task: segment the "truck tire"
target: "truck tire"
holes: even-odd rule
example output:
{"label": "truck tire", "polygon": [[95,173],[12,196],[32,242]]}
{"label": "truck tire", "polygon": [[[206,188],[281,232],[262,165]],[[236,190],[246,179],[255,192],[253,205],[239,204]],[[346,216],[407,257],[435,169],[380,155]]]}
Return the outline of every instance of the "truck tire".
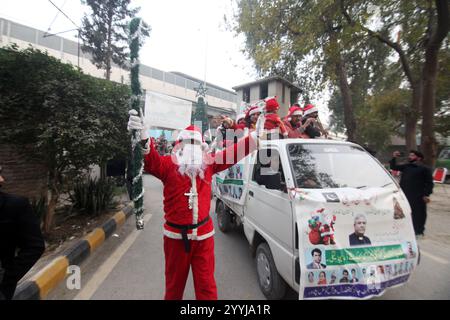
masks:
{"label": "truck tire", "polygon": [[224,233],[226,233],[231,230],[232,226],[231,216],[228,211],[225,205],[222,201],[218,200],[217,199],[216,206],[217,220],[219,229]]}
{"label": "truck tire", "polygon": [[257,272],[259,283],[260,288],[263,293],[268,300],[276,300],[281,299],[285,296],[286,290],[286,284],[284,280],[279,274],[276,268],[271,251],[267,243],[264,242],[259,245],[256,251],[256,262]]}

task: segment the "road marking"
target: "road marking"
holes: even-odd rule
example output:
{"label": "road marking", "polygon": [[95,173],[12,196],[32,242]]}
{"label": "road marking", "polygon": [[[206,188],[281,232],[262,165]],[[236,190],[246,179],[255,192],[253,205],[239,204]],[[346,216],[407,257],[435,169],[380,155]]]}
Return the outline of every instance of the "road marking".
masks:
{"label": "road marking", "polygon": [[[75,297],[74,300],[89,300],[104,281],[120,260],[124,254],[125,254],[141,233],[135,229],[126,239],[114,252],[98,269],[92,277],[88,282]],[[149,214],[144,216],[144,222],[147,223],[153,215]]]}
{"label": "road marking", "polygon": [[439,263],[446,265],[450,263],[450,262],[446,260],[431,254],[427,252],[422,249],[421,248],[420,253],[423,255]]}

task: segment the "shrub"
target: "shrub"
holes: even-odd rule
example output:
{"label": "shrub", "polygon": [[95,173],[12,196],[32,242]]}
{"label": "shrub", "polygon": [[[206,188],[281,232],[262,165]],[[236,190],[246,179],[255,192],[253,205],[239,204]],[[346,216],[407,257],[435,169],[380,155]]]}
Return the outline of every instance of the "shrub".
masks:
{"label": "shrub", "polygon": [[96,215],[112,206],[114,197],[114,183],[109,179],[100,180],[89,178],[82,180],[75,183],[72,190],[69,194],[70,200],[75,208],[82,213],[89,215]]}
{"label": "shrub", "polygon": [[44,195],[40,197],[31,199],[31,202],[30,202],[33,213],[38,217],[40,222],[42,223],[44,219],[47,212],[47,199]]}

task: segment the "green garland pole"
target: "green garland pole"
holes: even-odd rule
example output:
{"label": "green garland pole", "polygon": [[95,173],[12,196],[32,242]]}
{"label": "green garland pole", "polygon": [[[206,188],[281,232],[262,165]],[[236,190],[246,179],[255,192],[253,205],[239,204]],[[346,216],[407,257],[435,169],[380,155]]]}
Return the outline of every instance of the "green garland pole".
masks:
{"label": "green garland pole", "polygon": [[[142,92],[139,80],[139,51],[143,43],[144,37],[149,35],[149,27],[143,22],[141,18],[134,18],[130,23],[130,40],[129,38],[130,50],[131,76],[131,88],[132,94],[130,102],[131,109],[136,110],[139,114],[139,116],[143,116],[143,112],[141,106],[141,100]],[[144,165],[143,158],[143,152],[140,143],[140,132],[137,130],[133,130],[131,138],[132,146],[131,163],[132,193],[132,197],[134,204],[134,211],[136,218],[136,228],[141,231],[144,227],[144,222],[143,218],[144,208],[143,204],[144,196],[143,181],[142,177]]]}

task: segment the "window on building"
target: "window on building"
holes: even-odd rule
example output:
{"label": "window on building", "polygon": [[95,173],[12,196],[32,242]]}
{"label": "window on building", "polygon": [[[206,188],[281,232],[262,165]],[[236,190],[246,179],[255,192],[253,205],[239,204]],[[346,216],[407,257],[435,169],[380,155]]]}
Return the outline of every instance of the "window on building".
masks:
{"label": "window on building", "polygon": [[298,92],[295,91],[291,89],[290,100],[290,105],[292,105],[298,102]]}
{"label": "window on building", "polygon": [[258,98],[262,99],[266,99],[264,98],[268,97],[268,82],[260,84],[260,97]]}
{"label": "window on building", "polygon": [[242,100],[247,103],[250,103],[250,88],[245,88],[244,87],[243,92]]}

